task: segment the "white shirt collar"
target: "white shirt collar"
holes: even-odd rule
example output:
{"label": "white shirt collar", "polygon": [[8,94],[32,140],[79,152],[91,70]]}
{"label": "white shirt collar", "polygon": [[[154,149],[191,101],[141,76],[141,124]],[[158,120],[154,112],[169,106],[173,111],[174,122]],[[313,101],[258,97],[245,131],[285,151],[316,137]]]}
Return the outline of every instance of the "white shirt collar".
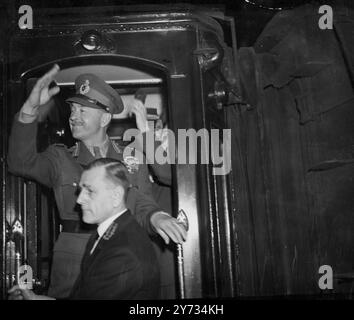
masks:
{"label": "white shirt collar", "polygon": [[121,211],[108,218],[98,225],[97,231],[100,239],[106,231],[113,222],[116,219],[126,211],[128,209],[125,209]]}

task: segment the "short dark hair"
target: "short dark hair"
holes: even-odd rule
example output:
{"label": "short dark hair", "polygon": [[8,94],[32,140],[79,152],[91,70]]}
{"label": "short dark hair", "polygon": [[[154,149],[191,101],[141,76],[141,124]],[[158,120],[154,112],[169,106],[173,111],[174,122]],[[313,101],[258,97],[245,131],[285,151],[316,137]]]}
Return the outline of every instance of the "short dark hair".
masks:
{"label": "short dark hair", "polygon": [[127,192],[131,185],[129,179],[129,174],[128,170],[126,166],[122,161],[110,158],[101,158],[97,159],[88,164],[88,165],[85,169],[85,171],[89,170],[93,168],[102,167],[105,169],[105,177],[116,186],[118,185],[124,188],[124,200],[126,201],[127,196]]}

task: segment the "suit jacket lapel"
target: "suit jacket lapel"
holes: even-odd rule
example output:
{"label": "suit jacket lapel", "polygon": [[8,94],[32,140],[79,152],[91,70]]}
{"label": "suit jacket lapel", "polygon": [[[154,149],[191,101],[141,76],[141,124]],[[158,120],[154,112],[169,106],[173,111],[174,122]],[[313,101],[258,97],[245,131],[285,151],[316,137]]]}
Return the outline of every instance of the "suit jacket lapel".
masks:
{"label": "suit jacket lapel", "polygon": [[[107,239],[105,236],[107,236],[105,235],[111,231],[109,230],[113,230],[113,234],[110,235],[113,236],[116,231],[118,224],[115,220],[109,227],[97,244],[92,254],[91,255],[89,251],[89,256],[86,262],[88,263],[88,264],[93,262],[95,258],[100,252],[102,248],[110,238]],[[90,252],[94,244],[93,242],[90,248]]]}
{"label": "suit jacket lapel", "polygon": [[90,256],[90,252],[95,241],[87,245],[86,249],[85,260],[83,263],[85,263],[85,269],[89,267],[94,261],[104,247],[104,246],[108,245],[110,240],[119,234],[119,230],[123,229],[126,223],[127,217],[129,220],[129,210],[126,210],[125,212],[112,222],[112,223],[103,235],[97,245],[92,254]]}

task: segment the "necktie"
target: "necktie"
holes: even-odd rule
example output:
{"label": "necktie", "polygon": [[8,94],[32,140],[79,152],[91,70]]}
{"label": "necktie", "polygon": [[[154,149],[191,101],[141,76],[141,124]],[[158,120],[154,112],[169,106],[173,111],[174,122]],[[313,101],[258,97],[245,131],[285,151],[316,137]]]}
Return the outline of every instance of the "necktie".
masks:
{"label": "necktie", "polygon": [[90,251],[90,256],[94,251],[94,250],[96,247],[98,243],[99,239],[99,235],[97,231],[96,232],[94,238],[95,241],[94,242],[92,247]]}
{"label": "necktie", "polygon": [[102,157],[102,155],[101,155],[99,147],[95,146],[94,145],[93,150],[95,159],[103,158]]}

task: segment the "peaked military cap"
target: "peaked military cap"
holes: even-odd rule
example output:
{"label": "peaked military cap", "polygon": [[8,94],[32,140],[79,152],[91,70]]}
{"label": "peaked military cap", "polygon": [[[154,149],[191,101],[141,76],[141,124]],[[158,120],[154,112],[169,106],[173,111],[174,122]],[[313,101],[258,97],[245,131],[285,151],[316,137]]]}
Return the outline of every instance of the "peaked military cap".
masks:
{"label": "peaked military cap", "polygon": [[101,109],[106,111],[112,114],[118,114],[122,112],[124,108],[123,102],[119,94],[108,84],[105,81],[93,74],[81,74],[76,78],[75,83],[76,94],[65,101],[71,103],[77,103],[89,107],[97,109]]}

